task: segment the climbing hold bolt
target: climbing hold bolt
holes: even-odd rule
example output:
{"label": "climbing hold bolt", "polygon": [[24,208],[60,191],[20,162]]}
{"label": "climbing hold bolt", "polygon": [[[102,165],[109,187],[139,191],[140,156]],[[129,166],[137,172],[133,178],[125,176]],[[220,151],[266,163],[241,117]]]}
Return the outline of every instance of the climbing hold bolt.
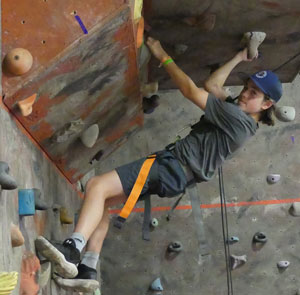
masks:
{"label": "climbing hold bolt", "polygon": [[280,179],[280,175],[278,174],[271,174],[267,176],[267,181],[269,184],[273,184],[278,182]]}
{"label": "climbing hold bolt", "polygon": [[30,96],[23,100],[20,101],[19,100],[17,104],[20,110],[22,115],[25,116],[29,116],[32,112],[33,108],[32,107],[36,99],[37,94],[34,94]]}
{"label": "climbing hold bolt", "polygon": [[263,42],[266,36],[266,33],[262,32],[248,32],[243,35],[242,43],[243,45],[247,46],[248,50],[248,57],[249,59],[253,59],[258,53],[258,49],[259,45]]}
{"label": "climbing hold bolt", "polygon": [[9,172],[9,167],[7,163],[2,161],[0,161],[0,184],[3,190],[12,190],[17,188],[17,186],[16,182],[13,177],[8,174]]}
{"label": "climbing hold bolt", "polygon": [[247,257],[246,255],[238,256],[234,255],[230,255],[230,261],[231,269],[233,270],[243,265],[247,262]]}
{"label": "climbing hold bolt", "polygon": [[279,120],[283,122],[289,122],[294,120],[295,118],[296,112],[294,107],[287,106],[283,106],[281,107],[276,107],[275,110],[275,115],[277,118]]}
{"label": "climbing hold bolt", "polygon": [[227,240],[228,245],[229,244],[234,244],[238,242],[239,242],[239,238],[235,236],[233,236],[231,237]]}
{"label": "climbing hold bolt", "polygon": [[156,291],[163,291],[163,289],[160,278],[156,278],[158,279],[155,279],[152,283],[150,287],[151,290]]}
{"label": "climbing hold bolt", "polygon": [[290,210],[290,214],[294,216],[299,217],[300,215],[300,203],[298,202],[294,202],[291,206],[289,212]]}
{"label": "climbing hold bolt", "polygon": [[280,269],[286,269],[290,264],[290,262],[288,261],[280,261],[277,263],[277,267]]}
{"label": "climbing hold bolt", "polygon": [[152,218],[151,221],[151,226],[153,227],[157,227],[159,224],[158,220],[156,218]]}
{"label": "climbing hold bolt", "polygon": [[22,75],[26,73],[31,69],[33,62],[33,58],[30,52],[27,50],[23,48],[15,48],[8,52],[4,59],[3,64],[3,66],[4,70],[14,75]]}
{"label": "climbing hold bolt", "polygon": [[92,148],[95,144],[98,138],[99,132],[99,128],[97,124],[94,124],[89,127],[89,128],[84,131],[80,137],[81,140],[84,145],[89,148]]}
{"label": "climbing hold bolt", "polygon": [[168,252],[176,252],[178,253],[182,251],[183,249],[182,243],[178,241],[175,241],[173,242],[168,245]]}
{"label": "climbing hold bolt", "polygon": [[257,232],[253,237],[253,242],[256,243],[266,243],[267,241],[267,236],[262,232]]}

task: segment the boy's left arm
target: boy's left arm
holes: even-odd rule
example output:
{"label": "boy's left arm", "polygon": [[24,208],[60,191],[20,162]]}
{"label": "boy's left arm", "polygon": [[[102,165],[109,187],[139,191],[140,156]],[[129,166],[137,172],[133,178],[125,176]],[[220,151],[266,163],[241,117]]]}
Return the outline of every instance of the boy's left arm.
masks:
{"label": "boy's left arm", "polygon": [[208,79],[205,81],[204,86],[205,90],[212,94],[216,97],[225,101],[228,96],[226,93],[225,89],[223,87],[225,83],[226,80],[231,72],[240,62],[245,61],[251,61],[254,59],[248,59],[247,54],[247,48],[243,49],[245,50],[239,52],[230,60],[210,75]]}

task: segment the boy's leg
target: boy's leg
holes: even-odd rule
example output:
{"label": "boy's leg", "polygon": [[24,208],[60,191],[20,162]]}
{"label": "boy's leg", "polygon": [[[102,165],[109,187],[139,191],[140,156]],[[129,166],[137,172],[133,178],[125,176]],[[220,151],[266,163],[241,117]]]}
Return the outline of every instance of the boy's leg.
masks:
{"label": "boy's leg", "polygon": [[[80,263],[80,253],[86,242],[88,240],[99,224],[103,216],[105,203],[106,201],[115,199],[115,203],[123,202],[124,199],[126,199],[120,179],[116,171],[114,170],[110,172],[90,179],[87,185],[84,202],[82,208],[78,222],[75,229],[75,233],[61,245],[52,244],[42,237],[38,237],[35,244],[38,251],[48,259],[56,264],[57,272],[64,277],[72,278],[78,274],[76,266],[74,264]],[[94,235],[98,236],[102,230],[99,229]],[[103,237],[103,231],[102,233],[103,239],[106,234],[107,228]],[[73,238],[75,237],[76,241]]]}

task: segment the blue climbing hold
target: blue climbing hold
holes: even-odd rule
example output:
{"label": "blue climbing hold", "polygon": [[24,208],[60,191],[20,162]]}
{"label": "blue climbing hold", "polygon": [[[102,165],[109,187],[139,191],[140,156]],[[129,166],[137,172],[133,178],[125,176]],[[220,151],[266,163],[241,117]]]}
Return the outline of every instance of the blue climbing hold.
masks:
{"label": "blue climbing hold", "polygon": [[19,189],[18,193],[19,213],[20,216],[31,216],[35,214],[35,202],[34,197],[35,193],[33,189]]}
{"label": "blue climbing hold", "polygon": [[227,240],[228,245],[229,244],[234,244],[238,242],[239,242],[239,238],[237,236],[233,236],[231,237]]}

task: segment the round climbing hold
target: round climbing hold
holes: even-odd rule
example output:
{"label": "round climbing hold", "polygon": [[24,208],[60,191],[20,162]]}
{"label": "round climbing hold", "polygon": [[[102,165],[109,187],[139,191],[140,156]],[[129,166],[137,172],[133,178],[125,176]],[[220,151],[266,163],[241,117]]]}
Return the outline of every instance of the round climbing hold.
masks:
{"label": "round climbing hold", "polygon": [[294,202],[291,206],[289,211],[291,215],[296,216],[294,217],[299,217],[300,215],[300,202]]}
{"label": "round climbing hold", "polygon": [[280,107],[276,107],[275,111],[275,115],[277,119],[283,122],[289,122],[294,120],[295,118],[296,112],[294,107],[287,106],[284,106]]}
{"label": "round climbing hold", "polygon": [[153,227],[157,227],[159,224],[158,220],[156,218],[152,218],[151,221],[151,226]]}
{"label": "round climbing hold", "polygon": [[280,269],[286,269],[290,264],[290,262],[288,261],[280,261],[277,263],[277,267]]}
{"label": "round climbing hold", "polygon": [[26,73],[31,69],[33,62],[33,58],[31,54],[27,49],[21,48],[15,48],[8,52],[5,57],[3,62],[3,66],[6,71],[14,75],[22,75]]}
{"label": "round climbing hold", "polygon": [[156,278],[158,279],[155,279],[152,283],[150,287],[151,290],[156,291],[163,291],[163,289],[160,278]]}
{"label": "round climbing hold", "polygon": [[273,184],[277,183],[280,179],[280,175],[278,174],[271,174],[267,176],[267,181],[269,184]]}
{"label": "round climbing hold", "polygon": [[175,241],[171,243],[168,246],[168,252],[174,252],[178,253],[182,251],[183,249],[182,243],[178,241]]}
{"label": "round climbing hold", "polygon": [[227,240],[228,245],[229,244],[234,244],[238,242],[239,242],[239,238],[237,236],[233,236],[231,237]]}
{"label": "round climbing hold", "polygon": [[262,232],[258,232],[254,235],[253,240],[253,242],[256,243],[266,243],[267,241],[267,236]]}

